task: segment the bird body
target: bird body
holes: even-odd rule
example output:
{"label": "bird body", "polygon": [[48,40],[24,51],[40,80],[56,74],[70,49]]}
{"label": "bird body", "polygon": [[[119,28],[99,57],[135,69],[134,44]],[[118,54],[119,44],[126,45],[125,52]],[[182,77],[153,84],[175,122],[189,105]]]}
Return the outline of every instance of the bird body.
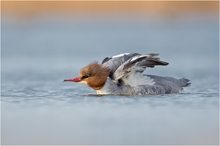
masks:
{"label": "bird body", "polygon": [[184,78],[180,79],[176,79],[172,77],[165,77],[153,75],[148,75],[143,73],[146,68],[152,68],[156,66],[162,65],[163,66],[168,65],[168,63],[160,60],[158,57],[158,54],[147,54],[129,53],[120,54],[112,57],[107,57],[103,60],[101,64],[97,63],[93,63],[86,66],[80,70],[80,76],[75,78],[65,80],[63,81],[79,82],[84,83],[95,90],[96,90],[97,94],[103,94],[126,95],[151,95],[166,94],[179,93],[182,89],[190,84],[189,80]]}

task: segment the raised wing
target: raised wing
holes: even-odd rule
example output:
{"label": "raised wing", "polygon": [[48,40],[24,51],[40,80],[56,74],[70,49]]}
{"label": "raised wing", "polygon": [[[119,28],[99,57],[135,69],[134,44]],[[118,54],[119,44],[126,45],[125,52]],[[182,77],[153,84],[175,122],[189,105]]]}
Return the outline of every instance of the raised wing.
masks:
{"label": "raised wing", "polygon": [[138,74],[139,75],[143,73],[143,72],[147,67],[151,67],[151,68],[157,65],[168,65],[168,63],[160,60],[157,56],[159,55],[157,54],[149,54],[145,55],[137,54],[130,58],[118,67],[114,73],[113,74],[113,79],[116,80],[120,80],[124,81],[129,79],[131,77],[138,79],[139,78],[135,76]]}
{"label": "raised wing", "polygon": [[110,70],[110,77],[113,78],[113,75],[114,73],[118,68],[120,66],[128,60],[135,56],[139,55],[141,54],[135,53],[123,53],[125,54],[121,54],[110,57],[106,57],[102,62],[103,66],[105,66],[109,68]]}

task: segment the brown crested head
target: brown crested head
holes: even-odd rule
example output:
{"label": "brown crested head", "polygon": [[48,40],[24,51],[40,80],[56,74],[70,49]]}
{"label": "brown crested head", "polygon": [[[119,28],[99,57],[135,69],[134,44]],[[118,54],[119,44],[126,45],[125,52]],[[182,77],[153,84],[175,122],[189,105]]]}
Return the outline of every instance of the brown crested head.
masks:
{"label": "brown crested head", "polygon": [[104,85],[110,72],[108,68],[103,66],[103,65],[97,63],[94,63],[90,64],[86,66],[80,70],[80,78],[81,82],[84,82],[85,83],[92,88],[96,90],[97,90],[101,89]]}

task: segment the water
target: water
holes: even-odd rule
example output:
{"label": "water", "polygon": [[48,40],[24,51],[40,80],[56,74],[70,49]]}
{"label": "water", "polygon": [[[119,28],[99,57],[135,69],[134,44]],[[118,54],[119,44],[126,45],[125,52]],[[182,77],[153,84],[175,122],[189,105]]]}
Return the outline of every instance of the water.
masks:
{"label": "water", "polygon": [[[219,144],[219,128],[219,81],[218,19],[203,15],[176,20],[131,18],[97,18],[93,19],[87,18],[80,18],[68,19],[57,17],[42,18],[30,21],[16,21],[3,16],[2,29],[2,68],[1,72],[2,120],[2,144],[87,144],[207,144]],[[190,78],[192,86],[186,88],[181,94],[150,96],[136,96],[132,97],[120,96],[94,96],[94,91],[81,84],[64,83],[63,79],[76,76],[81,67],[93,61],[102,59],[109,56],[126,52],[132,52],[149,53],[153,52],[160,53],[161,59],[170,62],[169,66],[148,69],[146,73],[159,75]]]}

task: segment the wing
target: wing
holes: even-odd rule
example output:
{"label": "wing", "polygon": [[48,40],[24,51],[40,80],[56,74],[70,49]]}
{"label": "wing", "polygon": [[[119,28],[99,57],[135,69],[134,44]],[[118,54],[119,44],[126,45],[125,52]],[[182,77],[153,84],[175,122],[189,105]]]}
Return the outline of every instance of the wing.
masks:
{"label": "wing", "polygon": [[[138,78],[137,75],[141,76],[139,75],[142,74],[147,67],[153,68],[154,66],[161,65],[168,65],[168,63],[160,60],[158,57],[158,54],[149,54],[145,55],[137,54],[134,56],[133,56],[126,61],[118,67],[116,71],[113,74],[113,79],[118,81],[121,80],[125,82],[130,78]],[[131,82],[130,80],[129,82]]]}
{"label": "wing", "polygon": [[110,57],[106,57],[102,62],[103,66],[108,67],[110,70],[110,75],[109,75],[112,79],[113,77],[114,72],[118,69],[119,65],[120,66],[128,60],[135,56],[139,55],[141,54],[135,53],[123,53],[125,54],[121,54]]}

